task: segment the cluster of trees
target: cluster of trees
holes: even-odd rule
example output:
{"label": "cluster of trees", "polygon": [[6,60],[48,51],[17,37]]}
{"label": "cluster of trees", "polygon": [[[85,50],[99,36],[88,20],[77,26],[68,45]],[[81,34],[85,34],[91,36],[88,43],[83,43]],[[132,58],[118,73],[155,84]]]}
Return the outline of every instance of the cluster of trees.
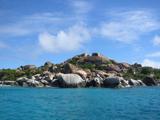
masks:
{"label": "cluster of trees", "polygon": [[150,67],[132,67],[128,69],[127,72],[126,71],[123,75],[124,78],[129,79],[133,78],[134,79],[142,79],[147,76],[151,76],[155,78],[153,79],[160,80],[160,69],[158,69]]}
{"label": "cluster of trees", "polygon": [[25,76],[29,77],[36,74],[42,73],[42,71],[38,69],[34,69],[22,70],[8,69],[0,69],[0,80],[2,81],[9,80],[13,81],[17,79],[19,77]]}

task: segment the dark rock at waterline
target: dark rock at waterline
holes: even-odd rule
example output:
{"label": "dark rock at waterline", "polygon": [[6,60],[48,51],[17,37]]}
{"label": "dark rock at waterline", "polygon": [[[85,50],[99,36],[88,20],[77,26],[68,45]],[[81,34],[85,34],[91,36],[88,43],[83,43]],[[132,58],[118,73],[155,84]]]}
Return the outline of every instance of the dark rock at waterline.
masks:
{"label": "dark rock at waterline", "polygon": [[159,84],[157,82],[154,78],[150,77],[146,77],[143,79],[143,83],[147,85],[148,86],[154,86]]}
{"label": "dark rock at waterline", "polygon": [[53,79],[55,80],[52,80],[50,84],[51,84],[52,87],[59,87],[60,85],[60,83],[58,79]]}
{"label": "dark rock at waterline", "polygon": [[17,85],[21,86],[25,86],[24,85],[28,79],[25,77],[21,77],[16,80]]}
{"label": "dark rock at waterline", "polygon": [[131,79],[128,81],[129,85],[134,86],[143,86],[144,84],[141,80],[137,80]]}
{"label": "dark rock at waterline", "polygon": [[118,87],[118,86],[120,83],[120,78],[118,77],[110,77],[106,78],[103,82],[103,87],[112,87],[110,88]]}
{"label": "dark rock at waterline", "polygon": [[16,80],[16,84],[19,86],[26,87],[43,87],[44,86],[42,82],[41,84],[41,82],[34,79],[29,79],[25,77],[22,77]]}
{"label": "dark rock at waterline", "polygon": [[29,80],[26,82],[29,87],[40,87],[44,85],[40,82],[35,80],[30,79],[32,80]]}
{"label": "dark rock at waterline", "polygon": [[5,80],[7,81],[0,81],[0,84],[3,85],[7,85],[12,86],[16,85],[16,82],[15,81],[11,81]]}
{"label": "dark rock at waterline", "polygon": [[103,83],[102,79],[103,80],[101,77],[96,77],[92,80],[88,80],[86,84],[86,87],[101,87],[101,86]]}

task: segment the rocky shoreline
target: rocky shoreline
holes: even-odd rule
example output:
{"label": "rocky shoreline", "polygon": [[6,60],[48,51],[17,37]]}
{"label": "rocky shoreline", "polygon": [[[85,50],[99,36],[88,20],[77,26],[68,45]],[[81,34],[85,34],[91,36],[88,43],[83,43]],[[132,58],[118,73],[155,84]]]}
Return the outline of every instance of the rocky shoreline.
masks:
{"label": "rocky shoreline", "polygon": [[[93,87],[114,88],[124,88],[128,87],[145,86],[158,86],[159,82],[154,75],[153,72],[149,74],[144,74],[148,68],[147,69],[138,64],[131,65],[126,63],[119,63],[111,59],[109,59],[103,56],[98,53],[93,53],[92,55],[84,54],[78,55],[60,64],[54,64],[50,62],[46,62],[43,66],[37,68],[36,66],[32,65],[28,65],[22,66],[16,69],[15,72],[16,79],[14,81],[8,80],[1,80],[1,79],[6,77],[6,76],[2,74],[3,75],[0,74],[1,77],[0,82],[0,86],[5,85],[17,86],[28,87],[55,87],[66,88]],[[135,79],[134,80],[135,76],[138,78],[140,76],[141,79]],[[141,73],[140,75],[136,73],[137,71]],[[14,76],[13,72],[11,75]]]}
{"label": "rocky shoreline", "polygon": [[54,87],[65,88],[69,88],[90,87],[94,87],[113,88],[124,88],[129,87],[146,86],[157,86],[159,85],[154,79],[150,77],[146,77],[145,79],[141,80],[133,80],[135,79],[126,80],[122,77],[114,76],[107,77],[104,79],[97,75],[98,76],[91,80],[85,80],[81,78],[78,74],[65,74],[61,73],[53,75],[53,74],[48,72],[43,76],[42,76],[39,74],[32,76],[32,78],[23,77],[19,78],[15,81],[6,81],[4,82],[0,81],[0,86],[6,85],[11,86],[31,87]]}

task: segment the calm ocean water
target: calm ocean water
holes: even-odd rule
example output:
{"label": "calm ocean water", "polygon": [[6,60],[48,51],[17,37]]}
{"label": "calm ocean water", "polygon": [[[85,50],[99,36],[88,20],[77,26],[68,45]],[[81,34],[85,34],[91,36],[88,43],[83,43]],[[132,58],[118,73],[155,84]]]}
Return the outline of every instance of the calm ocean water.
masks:
{"label": "calm ocean water", "polygon": [[91,88],[66,89],[50,88],[27,88],[5,87],[0,87],[0,120],[160,120],[160,87],[151,87],[137,88],[115,89]]}

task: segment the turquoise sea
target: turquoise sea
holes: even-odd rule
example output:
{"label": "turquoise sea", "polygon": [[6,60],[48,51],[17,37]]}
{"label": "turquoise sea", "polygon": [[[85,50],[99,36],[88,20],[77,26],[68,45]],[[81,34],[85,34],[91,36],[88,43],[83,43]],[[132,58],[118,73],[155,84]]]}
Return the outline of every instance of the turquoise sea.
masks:
{"label": "turquoise sea", "polygon": [[56,88],[32,88],[10,87],[0,87],[0,120],[160,120],[160,87],[149,87],[133,88],[117,89],[95,88],[62,89]]}

